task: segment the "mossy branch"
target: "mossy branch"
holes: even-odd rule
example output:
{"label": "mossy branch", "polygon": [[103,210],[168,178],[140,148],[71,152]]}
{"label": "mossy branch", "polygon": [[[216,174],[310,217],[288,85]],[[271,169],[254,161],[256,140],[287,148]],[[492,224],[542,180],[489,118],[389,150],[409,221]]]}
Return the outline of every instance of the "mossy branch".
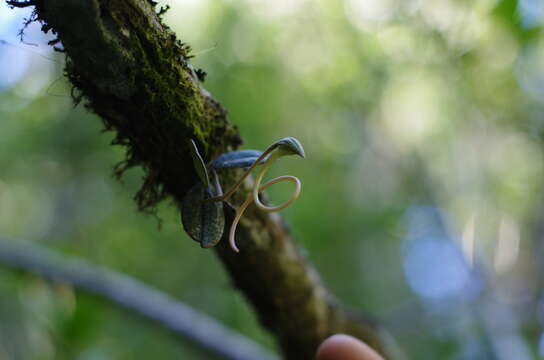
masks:
{"label": "mossy branch", "polygon": [[[200,85],[198,78],[188,62],[190,56],[189,47],[178,40],[173,32],[161,21],[152,0],[35,0],[31,1],[7,1],[14,7],[35,6],[33,19],[41,22],[45,31],[53,31],[61,41],[67,57],[66,75],[80,94],[89,110],[99,115],[107,127],[117,133],[114,143],[127,147],[127,160],[117,168],[120,175],[128,167],[141,166],[146,174],[143,186],[135,197],[141,210],[152,211],[159,201],[170,195],[179,205],[184,195],[197,180],[188,145],[190,138],[196,141],[206,161],[223,152],[234,149],[241,143],[237,129],[228,122],[225,109]],[[286,359],[312,359],[319,343],[330,334],[342,332],[357,336],[388,357],[391,353],[387,338],[377,324],[363,317],[355,315],[338,305],[322,284],[317,273],[294,243],[288,230],[277,213],[264,213],[249,207],[240,223],[237,234],[237,243],[242,251],[239,255],[229,249],[227,234],[215,249],[235,284],[253,305],[263,325],[275,335]],[[238,174],[230,170],[222,173],[225,188],[230,188]],[[226,207],[227,224],[233,223],[234,211]]]}

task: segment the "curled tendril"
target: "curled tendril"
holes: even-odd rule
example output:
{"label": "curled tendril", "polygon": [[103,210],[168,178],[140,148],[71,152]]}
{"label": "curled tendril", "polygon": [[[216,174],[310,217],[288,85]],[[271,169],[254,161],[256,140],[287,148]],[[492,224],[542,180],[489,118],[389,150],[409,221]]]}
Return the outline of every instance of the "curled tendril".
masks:
{"label": "curled tendril", "polygon": [[[295,138],[284,138],[273,144],[264,151],[230,190],[223,194],[206,200],[207,201],[227,201],[240,186],[255,167],[265,160],[262,167],[258,173],[251,193],[240,207],[236,211],[235,217],[231,226],[229,234],[229,243],[231,247],[235,252],[240,252],[235,241],[235,232],[241,217],[249,205],[254,202],[259,209],[266,212],[274,212],[279,211],[287,207],[295,201],[299,196],[301,192],[301,182],[297,177],[291,176],[280,176],[270,180],[261,186],[261,183],[265,173],[271,164],[278,158],[285,155],[295,154],[304,157],[305,155],[301,145]],[[295,183],[295,190],[290,198],[282,204],[275,206],[268,206],[263,204],[259,198],[259,194],[272,185],[282,181],[287,181]]]}
{"label": "curled tendril", "polygon": [[[258,175],[251,194],[247,198],[243,204],[237,209],[235,217],[230,229],[229,236],[229,242],[231,247],[234,251],[239,252],[239,250],[236,245],[235,238],[235,232],[240,219],[247,207],[254,201],[258,208],[266,212],[274,212],[279,211],[287,207],[299,197],[301,190],[301,182],[297,177],[291,176],[280,176],[267,182],[260,187],[259,186],[267,167],[274,159],[272,156],[263,166]],[[296,187],[290,199],[280,205],[274,206],[265,206],[260,200],[258,194],[270,186],[281,181],[287,181],[294,182]]]}

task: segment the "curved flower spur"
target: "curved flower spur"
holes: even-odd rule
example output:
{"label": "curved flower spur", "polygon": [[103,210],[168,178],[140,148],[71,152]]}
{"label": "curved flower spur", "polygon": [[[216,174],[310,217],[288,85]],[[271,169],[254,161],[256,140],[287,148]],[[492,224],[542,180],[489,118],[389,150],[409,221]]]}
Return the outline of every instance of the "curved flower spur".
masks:
{"label": "curved flower spur", "polygon": [[[298,140],[292,137],[287,137],[279,140],[271,145],[263,152],[255,150],[244,150],[225,153],[216,158],[206,167],[193,140],[192,139],[190,147],[196,171],[201,181],[191,188],[183,200],[182,207],[182,223],[189,236],[200,243],[202,247],[214,247],[219,241],[223,233],[224,217],[222,202],[226,202],[240,186],[255,167],[262,165],[256,177],[252,192],[240,207],[236,209],[236,215],[229,232],[229,243],[234,251],[239,252],[235,242],[235,231],[241,217],[248,206],[254,201],[259,209],[266,212],[272,212],[279,211],[287,207],[299,197],[301,190],[301,183],[299,179],[293,176],[280,176],[260,185],[265,173],[271,164],[280,157],[290,155],[298,155],[305,158],[304,149]],[[261,202],[258,195],[268,187],[282,181],[289,181],[295,183],[296,188],[289,200],[279,206],[267,206]],[[216,169],[247,168],[246,171],[233,187],[223,194],[218,179]],[[213,173],[214,183],[209,182],[208,169]]]}

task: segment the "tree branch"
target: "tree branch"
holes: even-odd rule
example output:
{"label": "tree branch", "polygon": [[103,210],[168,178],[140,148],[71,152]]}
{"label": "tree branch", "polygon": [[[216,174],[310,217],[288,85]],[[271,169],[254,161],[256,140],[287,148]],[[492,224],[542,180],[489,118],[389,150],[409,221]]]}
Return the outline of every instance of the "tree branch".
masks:
{"label": "tree branch", "polygon": [[15,241],[0,237],[0,263],[9,267],[34,273],[57,282],[67,283],[77,288],[102,297],[122,307],[133,311],[156,322],[162,326],[187,339],[208,351],[226,359],[237,360],[253,360],[258,359],[273,360],[277,358],[261,348],[250,340],[224,327],[211,318],[174,299],[168,295],[146,285],[128,276],[90,264],[80,259],[62,255],[30,243]]}
{"label": "tree branch", "polygon": [[[36,0],[36,19],[56,33],[63,44],[67,57],[66,75],[86,100],[88,108],[100,116],[108,128],[116,132],[116,143],[127,147],[127,159],[119,170],[140,164],[146,173],[145,183],[135,198],[142,210],[150,210],[167,195],[172,196],[179,205],[184,195],[197,180],[187,144],[189,139],[196,139],[206,161],[221,153],[237,147],[241,141],[235,128],[228,122],[225,111],[200,84],[188,61],[189,50],[162,21],[155,11],[153,0]],[[241,253],[237,254],[228,249],[226,237],[216,248],[216,252],[228,271],[234,283],[253,305],[261,321],[276,337],[287,359],[312,359],[317,347],[324,338],[336,332],[348,333],[360,338],[384,355],[389,356],[388,338],[377,324],[338,305],[322,284],[316,271],[299,250],[278,214],[257,212],[250,207],[244,215],[237,232],[237,240]],[[236,172],[228,171],[221,174],[226,189],[236,178]],[[225,207],[228,225],[233,220],[233,211]]]}

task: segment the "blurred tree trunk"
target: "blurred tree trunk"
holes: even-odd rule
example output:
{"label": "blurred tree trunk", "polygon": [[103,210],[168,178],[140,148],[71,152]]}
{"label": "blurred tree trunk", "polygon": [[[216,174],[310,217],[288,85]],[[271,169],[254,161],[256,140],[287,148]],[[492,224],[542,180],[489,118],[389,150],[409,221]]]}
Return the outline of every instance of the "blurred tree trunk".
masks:
{"label": "blurred tree trunk", "polygon": [[[13,7],[34,6],[35,10],[32,20],[41,21],[44,31],[51,31],[57,35],[67,55],[65,74],[74,86],[76,97],[103,120],[105,126],[116,133],[115,143],[127,148],[126,161],[118,166],[117,172],[120,176],[128,167],[141,166],[146,174],[144,184],[135,197],[140,209],[152,212],[161,200],[170,195],[179,205],[185,193],[197,180],[187,145],[188,139],[196,139],[206,161],[219,154],[236,148],[241,142],[237,129],[228,122],[225,109],[203,88],[189,63],[190,51],[162,21],[152,0],[33,0],[27,1],[6,1]],[[241,290],[253,306],[262,324],[274,334],[286,359],[313,359],[316,348],[323,339],[334,333],[348,333],[360,338],[389,358],[391,349],[387,336],[376,324],[361,316],[350,313],[336,302],[323,286],[317,273],[294,243],[288,230],[278,214],[257,212],[250,208],[244,216],[237,234],[241,254],[233,252],[224,238],[215,249],[237,288]],[[236,173],[231,171],[220,174],[226,187],[236,178]],[[225,207],[228,227],[234,212]]]}

